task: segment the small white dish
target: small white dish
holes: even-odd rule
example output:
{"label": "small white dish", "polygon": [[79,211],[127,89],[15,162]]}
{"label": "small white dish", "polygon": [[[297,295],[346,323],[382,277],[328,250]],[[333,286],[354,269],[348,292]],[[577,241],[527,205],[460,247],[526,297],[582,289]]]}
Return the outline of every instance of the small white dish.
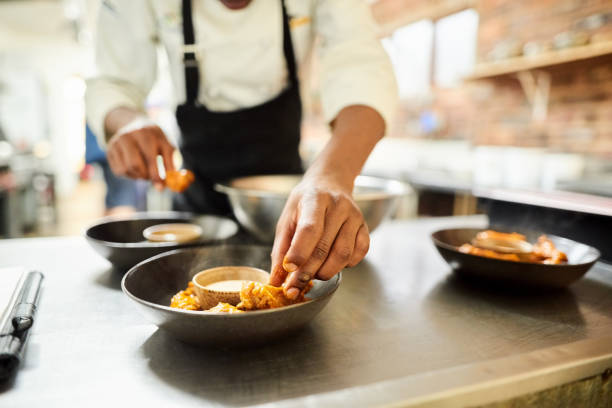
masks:
{"label": "small white dish", "polygon": [[184,243],[194,241],[200,238],[203,232],[201,227],[198,225],[187,223],[168,223],[166,224],[158,224],[147,228],[143,231],[143,235],[148,241],[155,242],[167,242]]}

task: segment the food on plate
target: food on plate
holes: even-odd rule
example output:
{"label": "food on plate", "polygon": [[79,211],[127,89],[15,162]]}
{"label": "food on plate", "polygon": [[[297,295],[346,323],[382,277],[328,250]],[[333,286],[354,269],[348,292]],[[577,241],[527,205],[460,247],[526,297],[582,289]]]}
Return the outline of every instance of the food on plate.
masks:
{"label": "food on plate", "polygon": [[478,233],[476,237],[477,240],[484,240],[507,241],[526,241],[526,237],[522,234],[514,232],[510,233],[505,233],[492,230],[486,230]]}
{"label": "food on plate", "polygon": [[166,172],[166,176],[165,183],[167,187],[171,190],[176,192],[181,193],[186,190],[189,186],[195,179],[194,173],[192,171],[185,169],[179,170],[171,170]]}
{"label": "food on plate", "polygon": [[[235,306],[228,303],[219,302],[216,306],[205,310],[209,312],[224,313],[238,313],[255,310],[259,310],[275,308],[286,306],[303,302],[308,300],[305,295],[313,285],[311,281],[296,299],[289,299],[285,294],[283,288],[252,281],[243,281],[240,293],[240,302]],[[170,307],[191,310],[201,311],[202,309],[194,290],[194,282],[189,282],[187,288],[173,296]],[[217,286],[224,287],[225,285],[222,280]],[[232,287],[236,281],[229,281]]]}
{"label": "food on plate", "polygon": [[244,313],[244,311],[237,308],[237,307],[225,302],[219,302],[217,305],[207,310],[207,311],[211,312],[222,313],[227,313],[231,314],[236,313]]}
{"label": "food on plate", "polygon": [[274,308],[286,306],[298,303],[305,301],[305,293],[309,291],[312,286],[312,281],[310,281],[305,290],[304,289],[296,299],[290,299],[286,296],[282,287],[277,287],[256,282],[249,282],[243,285],[240,294],[241,301],[236,307],[242,310],[257,310]]}
{"label": "food on plate", "polygon": [[566,254],[556,248],[553,242],[547,237],[547,236],[543,235],[538,238],[538,240],[533,247],[533,254],[537,257],[542,258],[542,263],[549,264],[559,264],[566,263],[568,260]]}
{"label": "food on plate", "polygon": [[170,307],[188,310],[201,310],[200,303],[196,295],[193,282],[189,282],[187,288],[184,290],[179,292],[172,297]]}
{"label": "food on plate", "polygon": [[459,252],[485,257],[517,262],[524,262],[548,264],[560,264],[567,263],[568,259],[565,253],[557,249],[552,241],[545,235],[541,235],[535,244],[530,244],[524,235],[517,233],[505,233],[491,230],[487,230],[478,233],[471,243],[465,243],[458,248]]}
{"label": "food on plate", "polygon": [[467,243],[460,246],[458,250],[461,252],[479,256],[485,257],[505,260],[519,262],[521,260],[517,254],[510,254],[493,251],[494,250],[480,248]]}

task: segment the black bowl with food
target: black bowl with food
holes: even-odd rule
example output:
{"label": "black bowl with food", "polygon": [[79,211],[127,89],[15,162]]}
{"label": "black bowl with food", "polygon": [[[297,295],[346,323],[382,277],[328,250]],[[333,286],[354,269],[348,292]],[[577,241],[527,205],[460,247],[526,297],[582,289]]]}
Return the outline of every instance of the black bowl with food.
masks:
{"label": "black bowl with food", "polygon": [[[235,235],[238,230],[238,225],[231,219],[212,215],[198,216],[190,213],[180,212],[148,212],[122,217],[107,217],[100,220],[86,230],[85,235],[88,242],[98,253],[109,261],[117,270],[124,272],[141,261],[167,251],[192,246],[217,244]],[[188,223],[200,226],[201,234],[197,239],[187,242],[151,242],[142,235],[145,229],[160,224],[173,224],[176,223]]]}
{"label": "black bowl with food", "polygon": [[[434,232],[431,236],[432,240],[438,251],[457,275],[469,278],[482,279],[503,284],[510,284],[535,287],[554,287],[559,288],[568,286],[582,277],[594,264],[600,258],[600,253],[596,248],[565,238],[533,231],[504,231],[508,233],[518,233],[523,235],[528,243],[536,243],[544,235],[553,246],[567,256],[567,261],[557,261],[551,259],[526,260],[519,256],[517,260],[507,254],[501,256],[508,259],[501,259],[484,256],[469,252],[469,246],[473,245],[475,238],[484,230],[472,228],[453,228]],[[560,262],[558,263],[543,263],[545,262]]]}
{"label": "black bowl with food", "polygon": [[313,280],[313,286],[306,295],[307,300],[293,305],[269,309],[248,311],[241,313],[228,313],[181,309],[170,306],[173,297],[185,288],[195,275],[201,271],[224,266],[245,266],[261,269],[265,271],[270,269],[270,247],[250,245],[224,245],[182,249],[159,255],[143,262],[130,269],[122,280],[122,289],[147,319],[179,340],[199,346],[237,347],[256,345],[291,334],[309,323],[327,304],[341,283],[341,273],[326,281]]}

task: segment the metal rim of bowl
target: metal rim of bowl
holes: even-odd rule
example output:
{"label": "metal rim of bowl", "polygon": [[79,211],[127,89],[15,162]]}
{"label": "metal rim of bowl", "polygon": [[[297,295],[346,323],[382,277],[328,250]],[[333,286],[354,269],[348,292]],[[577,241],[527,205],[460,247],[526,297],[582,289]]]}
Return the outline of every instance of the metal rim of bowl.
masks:
{"label": "metal rim of bowl", "polygon": [[[404,183],[397,180],[378,177],[360,175],[356,179],[355,186],[359,186],[375,188],[388,187],[388,190],[374,192],[360,193],[354,196],[355,201],[376,200],[380,200],[405,195],[410,191],[408,186]],[[291,192],[283,192],[235,187],[230,184],[235,180],[259,177],[276,177],[280,176],[293,177],[300,179],[302,175],[254,175],[230,180],[225,182],[216,183],[214,187],[216,191],[224,193],[228,195],[237,194],[269,198],[286,199]]]}
{"label": "metal rim of bowl", "polygon": [[[199,245],[203,243],[212,242],[227,239],[233,236],[238,232],[239,228],[236,222],[230,218],[216,215],[198,215],[193,213],[187,212],[159,211],[151,212],[138,212],[131,215],[121,216],[107,216],[97,220],[96,222],[86,227],[84,234],[87,239],[108,247],[119,248],[150,248],[186,246],[190,246]],[[234,231],[226,237],[221,238],[205,239],[181,243],[171,242],[152,242],[148,241],[140,242],[121,242],[109,241],[95,238],[90,235],[90,231],[94,228],[110,222],[133,221],[146,220],[154,218],[180,220],[188,221],[198,218],[206,218],[204,217],[218,219],[231,222],[234,227]]]}
{"label": "metal rim of bowl", "polygon": [[[442,241],[436,238],[435,235],[439,233],[448,231],[472,229],[477,230],[482,230],[478,228],[468,227],[463,228],[459,227],[457,228],[450,228],[434,231],[430,236],[435,245],[439,246],[457,253],[499,262],[516,264],[533,265],[543,265],[557,267],[579,266],[594,263],[600,259],[601,253],[598,249],[589,245],[560,236],[549,234],[544,234],[549,237],[562,242],[565,244],[575,245],[577,244],[586,246],[591,250],[595,251],[595,258],[586,262],[576,263],[556,264],[542,264],[523,261],[515,261],[493,258],[484,257],[477,255],[460,252],[457,247]],[[533,231],[522,230],[526,233],[538,233]]]}
{"label": "metal rim of bowl", "polygon": [[[193,311],[166,306],[144,300],[134,295],[126,288],[125,283],[129,276],[133,274],[138,267],[144,264],[164,257],[168,257],[180,252],[193,250],[195,249],[181,248],[162,253],[140,262],[128,270],[123,277],[121,281],[121,289],[130,299],[142,305],[163,311],[198,316],[214,316],[223,317],[232,316],[232,318],[242,318],[250,315],[257,314],[275,313],[281,310],[286,310],[290,308],[298,308],[309,302],[303,302],[278,308],[250,311],[243,313],[220,313],[204,311]],[[339,287],[342,281],[342,270],[337,275],[330,279],[337,279],[336,283],[330,291],[310,301],[320,301],[333,295]],[[250,247],[247,245],[233,245],[236,247]]]}

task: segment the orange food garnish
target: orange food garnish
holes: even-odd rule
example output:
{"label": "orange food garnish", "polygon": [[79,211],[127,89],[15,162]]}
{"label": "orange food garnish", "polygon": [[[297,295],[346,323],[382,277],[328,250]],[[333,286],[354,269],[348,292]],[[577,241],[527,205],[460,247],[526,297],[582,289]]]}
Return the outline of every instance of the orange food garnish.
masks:
{"label": "orange food garnish", "polygon": [[[304,295],[310,290],[313,285],[311,280],[296,299],[291,299],[287,298],[282,287],[277,287],[260,283],[252,282],[243,285],[240,295],[241,302],[236,306],[226,303],[221,302],[206,311],[221,313],[239,313],[250,310],[255,310],[275,308],[286,306],[303,302],[307,300]],[[183,291],[178,292],[171,300],[171,307],[189,310],[202,310],[201,306],[195,293],[193,282],[189,282],[188,287]]]}
{"label": "orange food garnish", "polygon": [[230,304],[229,303],[219,302],[217,305],[209,309],[206,310],[210,312],[223,313],[230,313],[228,314],[237,313],[244,313],[244,311],[238,309],[237,307]]}
{"label": "orange food garnish", "polygon": [[309,291],[312,286],[312,280],[303,291],[300,293],[296,299],[289,299],[284,292],[283,288],[256,282],[251,282],[244,284],[240,293],[241,302],[236,307],[243,310],[257,310],[275,308],[291,305],[305,301],[304,295]]}
{"label": "orange food garnish", "polygon": [[505,260],[512,261],[520,261],[520,258],[515,254],[509,254],[501,253],[491,250],[479,248],[466,243],[462,245],[457,249],[461,252],[485,257]]}
{"label": "orange food garnish", "polygon": [[541,258],[541,262],[547,264],[559,264],[567,262],[567,258],[566,254],[556,249],[554,243],[545,235],[541,235],[538,239],[537,243],[533,247],[533,254]]}
{"label": "orange food garnish", "polygon": [[492,230],[485,230],[487,231],[482,231],[477,234],[476,239],[479,240],[490,240],[488,239],[499,241],[513,240],[522,241],[526,241],[526,237],[522,234],[514,232],[510,233],[505,233]]}
{"label": "orange food garnish", "polygon": [[189,186],[195,179],[194,173],[189,170],[185,169],[179,170],[171,170],[166,172],[166,177],[165,182],[167,187],[171,190],[176,192],[181,193],[186,190]]}
{"label": "orange food garnish", "polygon": [[189,282],[188,287],[184,290],[179,292],[172,297],[170,307],[188,310],[201,310],[201,306],[197,297],[194,290],[194,286],[193,282]]}
{"label": "orange food garnish", "polygon": [[525,253],[507,253],[478,247],[478,240],[515,241],[526,241],[525,235],[517,233],[505,233],[489,230],[478,233],[473,243],[474,245],[467,243],[458,247],[459,252],[485,257],[510,261],[549,264],[560,264],[567,263],[568,259],[565,253],[557,249],[552,241],[545,235],[541,235],[538,239],[537,243],[533,245],[531,252]]}

